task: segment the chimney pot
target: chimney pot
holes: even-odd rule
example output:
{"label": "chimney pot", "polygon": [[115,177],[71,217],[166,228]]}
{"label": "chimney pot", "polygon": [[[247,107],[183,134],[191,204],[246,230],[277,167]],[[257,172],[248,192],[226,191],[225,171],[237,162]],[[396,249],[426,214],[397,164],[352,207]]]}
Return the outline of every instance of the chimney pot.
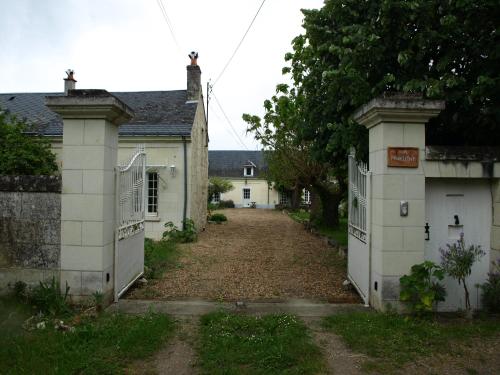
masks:
{"label": "chimney pot", "polygon": [[74,71],[70,69],[69,68],[66,72],[67,76],[68,77],[64,78],[64,92],[67,97],[69,90],[74,90],[76,87],[76,80],[74,77]]}

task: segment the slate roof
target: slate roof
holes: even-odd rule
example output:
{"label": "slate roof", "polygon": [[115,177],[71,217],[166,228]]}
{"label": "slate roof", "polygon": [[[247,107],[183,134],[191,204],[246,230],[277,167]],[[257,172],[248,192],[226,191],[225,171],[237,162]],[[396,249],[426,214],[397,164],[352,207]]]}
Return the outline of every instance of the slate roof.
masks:
{"label": "slate roof", "polygon": [[[121,125],[118,133],[123,136],[190,136],[197,106],[196,102],[186,103],[187,94],[186,90],[171,91],[127,92],[117,92],[111,93],[132,108],[135,114],[134,118],[128,123]],[[10,94],[0,94],[0,107],[35,125],[36,129],[43,134],[49,136],[62,136],[62,119],[45,106],[45,97],[63,95],[63,93],[12,93]]]}
{"label": "slate roof", "polygon": [[209,165],[209,177],[217,176],[218,177],[252,178],[243,176],[243,167],[251,162],[255,165],[253,178],[263,177],[261,173],[267,171],[267,165],[264,158],[264,151],[227,151],[217,150],[215,151],[208,151]]}

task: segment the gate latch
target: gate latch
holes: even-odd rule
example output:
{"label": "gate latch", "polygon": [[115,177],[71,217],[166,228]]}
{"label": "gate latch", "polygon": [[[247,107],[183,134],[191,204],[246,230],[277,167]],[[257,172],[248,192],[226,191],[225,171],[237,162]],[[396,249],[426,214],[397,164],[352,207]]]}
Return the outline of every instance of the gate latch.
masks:
{"label": "gate latch", "polygon": [[424,229],[425,227],[425,232],[426,236],[425,240],[428,241],[430,240],[430,230],[429,232],[430,227],[428,223],[426,223]]}

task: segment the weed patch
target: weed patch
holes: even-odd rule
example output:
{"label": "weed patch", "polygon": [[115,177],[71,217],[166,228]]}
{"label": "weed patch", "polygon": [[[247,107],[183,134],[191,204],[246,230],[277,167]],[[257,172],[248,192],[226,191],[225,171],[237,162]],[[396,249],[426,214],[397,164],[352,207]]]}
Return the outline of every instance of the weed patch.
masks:
{"label": "weed patch", "polygon": [[304,324],[294,316],[286,315],[272,315],[261,317],[252,317],[219,312],[206,315],[201,319],[201,341],[199,347],[202,372],[209,375],[226,374],[256,375],[261,374],[271,375],[276,374],[294,374],[301,375],[316,374],[324,370],[324,363],[319,349],[314,345]]}
{"label": "weed patch", "polygon": [[456,318],[442,321],[414,319],[394,314],[360,313],[338,314],[324,319],[324,327],[340,335],[352,350],[366,354],[378,360],[365,363],[365,369],[384,372],[392,371],[404,364],[422,357],[428,357],[435,353],[442,353],[459,354],[460,348],[454,343],[463,343],[470,339],[477,337],[485,338],[500,333],[500,320],[490,319],[470,321]]}
{"label": "weed patch", "polygon": [[145,277],[148,279],[156,279],[161,277],[166,270],[176,266],[180,253],[176,244],[174,241],[155,241],[147,238],[145,241],[144,253],[145,251]]}

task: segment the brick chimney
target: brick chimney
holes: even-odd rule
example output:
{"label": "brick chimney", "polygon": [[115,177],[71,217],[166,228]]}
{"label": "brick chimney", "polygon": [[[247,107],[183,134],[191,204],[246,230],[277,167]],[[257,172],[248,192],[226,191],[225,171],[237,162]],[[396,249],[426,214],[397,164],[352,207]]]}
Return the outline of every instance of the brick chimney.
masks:
{"label": "brick chimney", "polygon": [[74,77],[74,71],[70,69],[69,68],[66,72],[67,76],[68,77],[64,78],[64,91],[65,95],[68,95],[68,91],[70,90],[74,90],[76,87],[76,80]]}
{"label": "brick chimney", "polygon": [[191,60],[191,64],[187,66],[187,101],[195,101],[199,100],[201,92],[201,68],[197,65],[198,53],[193,51],[188,55]]}

